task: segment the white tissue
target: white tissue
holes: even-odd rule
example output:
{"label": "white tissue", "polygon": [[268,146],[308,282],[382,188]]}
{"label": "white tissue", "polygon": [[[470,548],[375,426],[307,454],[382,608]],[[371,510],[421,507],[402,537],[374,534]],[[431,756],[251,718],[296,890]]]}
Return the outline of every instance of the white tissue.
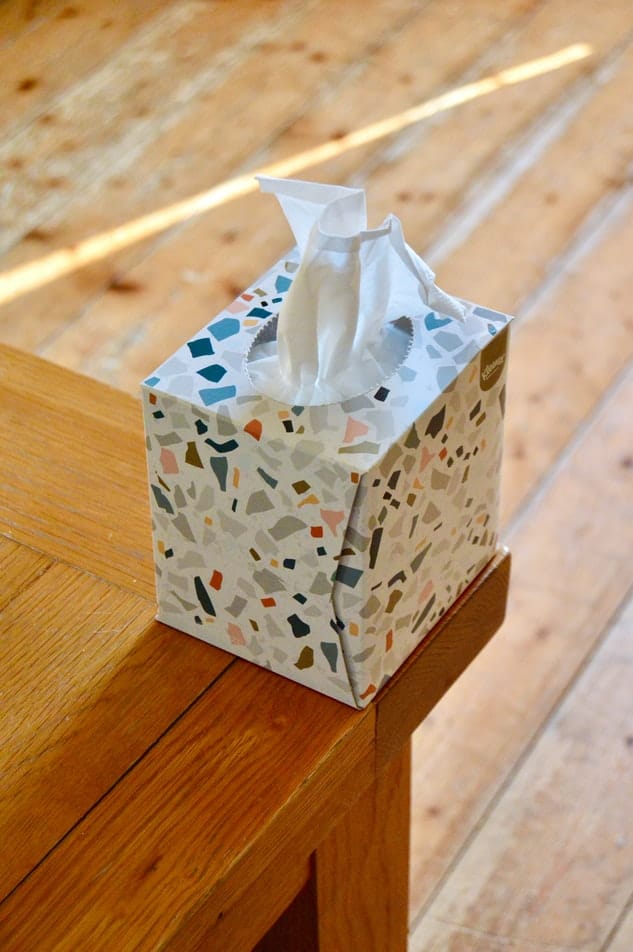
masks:
{"label": "white tissue", "polygon": [[412,339],[403,322],[393,323],[403,316],[413,318],[427,307],[458,320],[465,319],[462,305],[434,285],[434,272],[405,244],[399,219],[390,214],[377,229],[367,230],[365,190],[260,176],[258,180],[263,191],[276,194],[292,230],[300,252],[300,264],[279,311],[275,340],[254,344],[247,358],[248,373],[256,389],[287,404],[312,405],[339,402],[370,390],[388,379],[405,357]]}

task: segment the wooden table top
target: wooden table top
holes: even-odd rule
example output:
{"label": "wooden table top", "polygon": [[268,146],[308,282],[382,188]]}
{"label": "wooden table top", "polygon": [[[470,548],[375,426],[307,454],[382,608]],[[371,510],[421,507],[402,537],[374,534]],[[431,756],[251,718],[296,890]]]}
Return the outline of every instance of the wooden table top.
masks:
{"label": "wooden table top", "polygon": [[20,352],[0,346],[0,773],[0,843],[0,943],[3,949],[181,947],[210,926],[242,930],[245,948],[258,937],[248,916],[248,898],[275,876],[277,900],[269,908],[270,924],[307,879],[309,854],[328,827],[347,809],[496,630],[504,615],[510,560],[502,550],[378,697],[364,712],[356,711],[155,622],[149,513],[140,404],[125,394]]}

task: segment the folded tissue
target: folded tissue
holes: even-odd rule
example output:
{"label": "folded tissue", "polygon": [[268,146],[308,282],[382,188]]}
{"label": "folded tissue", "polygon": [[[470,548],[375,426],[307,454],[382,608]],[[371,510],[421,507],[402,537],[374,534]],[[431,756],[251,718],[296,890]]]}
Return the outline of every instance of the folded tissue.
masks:
{"label": "folded tissue", "polygon": [[399,220],[391,214],[377,229],[367,229],[364,190],[261,177],[262,190],[276,194],[298,245],[145,380],[143,390],[159,620],[356,707],[365,706],[493,555],[496,546],[509,316],[450,296],[435,286],[433,272],[405,242]]}
{"label": "folded tissue", "polygon": [[334,403],[365,392],[385,381],[403,360],[410,342],[409,335],[392,322],[411,312],[411,301],[430,306],[458,320],[464,320],[464,307],[434,286],[434,274],[405,243],[399,220],[391,214],[377,229],[368,230],[364,190],[279,179],[258,177],[262,190],[276,194],[293,232],[300,255],[300,266],[280,308],[275,341],[253,349],[249,361],[250,378],[259,390],[285,403],[311,405]]}

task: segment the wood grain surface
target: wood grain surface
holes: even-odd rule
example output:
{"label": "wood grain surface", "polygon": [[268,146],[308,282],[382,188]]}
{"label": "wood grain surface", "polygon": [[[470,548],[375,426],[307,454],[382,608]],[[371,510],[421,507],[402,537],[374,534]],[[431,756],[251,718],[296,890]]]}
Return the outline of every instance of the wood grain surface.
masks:
{"label": "wood grain surface", "polygon": [[[316,847],[321,834],[373,779],[373,708],[362,714],[284,680],[278,693],[270,689],[271,674],[248,664],[235,665],[211,692],[206,693],[85,818],[79,836],[67,838],[0,908],[0,932],[3,948],[17,950],[49,943],[51,947],[82,948],[97,941],[102,946],[153,948],[185,929],[188,941],[219,918],[227,906],[260,875],[292,839]],[[297,792],[308,783],[313,794],[309,805]],[[132,901],[135,914],[132,923],[125,912]],[[192,896],[199,904],[191,918]]]}
{"label": "wood grain surface", "polygon": [[[523,519],[507,536],[513,552],[513,580],[506,621],[497,639],[477,658],[456,689],[445,698],[436,717],[432,714],[414,741],[414,799],[412,897],[413,908],[424,909],[455,860],[469,831],[486,819],[506,781],[530,747],[586,659],[598,645],[631,585],[631,553],[633,549],[633,499],[629,461],[630,433],[628,401],[633,399],[633,372],[620,383],[618,397],[603,406],[566,461],[523,513]],[[596,749],[595,770],[600,771],[600,754]]]}
{"label": "wood grain surface", "polygon": [[58,562],[47,570],[9,602],[0,620],[0,683],[4,712],[0,725],[0,769],[3,780],[0,795],[0,838],[3,843],[3,861],[0,873],[0,896],[4,897],[160,737],[205,688],[232,662],[229,656],[152,621],[154,604]]}
{"label": "wood grain surface", "polygon": [[[471,841],[460,862],[430,906],[412,944],[410,952],[492,952],[509,948],[608,948],[605,942],[630,894],[633,853],[630,822],[631,796],[633,789],[633,738],[628,707],[633,669],[633,601],[629,603],[593,656],[587,661],[573,687],[557,707],[528,758],[505,787],[493,815]],[[600,772],[595,771],[595,749],[600,748]]]}
{"label": "wood grain surface", "polygon": [[45,572],[52,562],[42,554],[18,545],[5,537],[0,537],[0,578],[2,578],[2,586],[0,590],[0,611],[4,608],[17,594],[27,588],[31,582]]}
{"label": "wood grain surface", "polygon": [[[633,274],[630,267],[629,250],[633,242],[633,188],[628,187],[610,214],[601,216],[595,231],[587,236],[587,249],[561,270],[551,291],[526,319],[513,328],[513,348],[505,436],[506,450],[502,475],[502,521],[507,525],[520,516],[526,504],[565,456],[567,447],[582,433],[600,405],[618,393],[618,382],[633,360],[633,323],[629,303],[633,290]],[[608,333],[596,333],[595,314],[606,307],[609,315]]]}
{"label": "wood grain surface", "polygon": [[47,109],[55,104],[56,97],[67,90],[69,74],[76,83],[87,77],[110,59],[117,51],[140,28],[146,27],[152,16],[167,4],[158,0],[150,0],[141,4],[126,4],[115,18],[109,15],[101,0],[82,0],[81,7],[54,0],[45,4],[29,4],[38,7],[13,41],[9,44],[9,24],[5,21],[12,8],[20,7],[18,3],[3,3],[2,8],[4,22],[0,21],[0,36],[5,43],[2,66],[3,82],[0,91],[0,129],[4,139],[13,135],[20,129],[35,121],[46,124]]}
{"label": "wood grain surface", "polygon": [[316,857],[316,900],[318,908],[318,952],[338,952],[343,949],[366,949],[370,952],[407,952],[410,802],[410,741],[406,740],[401,746],[399,755],[378,769],[375,782],[363,794],[352,813],[341,820],[320,845]]}
{"label": "wood grain surface", "polygon": [[0,439],[4,448],[0,458],[0,479],[7,490],[0,505],[0,528],[7,536],[146,597],[153,598],[154,587],[147,481],[140,404],[129,396],[94,382],[85,381],[59,367],[43,376],[38,366],[21,353],[3,347],[0,351]]}

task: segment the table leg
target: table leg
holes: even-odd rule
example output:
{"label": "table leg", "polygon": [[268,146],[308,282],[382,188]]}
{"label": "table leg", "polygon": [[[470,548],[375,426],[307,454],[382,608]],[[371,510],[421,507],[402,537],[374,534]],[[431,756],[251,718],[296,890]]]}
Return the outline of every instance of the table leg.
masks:
{"label": "table leg", "polygon": [[310,880],[278,922],[258,945],[255,952],[388,952],[406,952],[408,931],[408,894],[409,870],[411,743],[409,739],[399,754],[380,770],[372,787],[365,791],[346,816],[330,831],[313,856],[313,872]]}
{"label": "table leg", "polygon": [[360,799],[345,818],[330,833],[317,851],[315,861],[316,891],[318,915],[319,952],[354,952],[361,949],[365,952],[407,952],[410,821],[410,785],[411,745],[408,741],[401,752],[380,771],[374,784]]}

